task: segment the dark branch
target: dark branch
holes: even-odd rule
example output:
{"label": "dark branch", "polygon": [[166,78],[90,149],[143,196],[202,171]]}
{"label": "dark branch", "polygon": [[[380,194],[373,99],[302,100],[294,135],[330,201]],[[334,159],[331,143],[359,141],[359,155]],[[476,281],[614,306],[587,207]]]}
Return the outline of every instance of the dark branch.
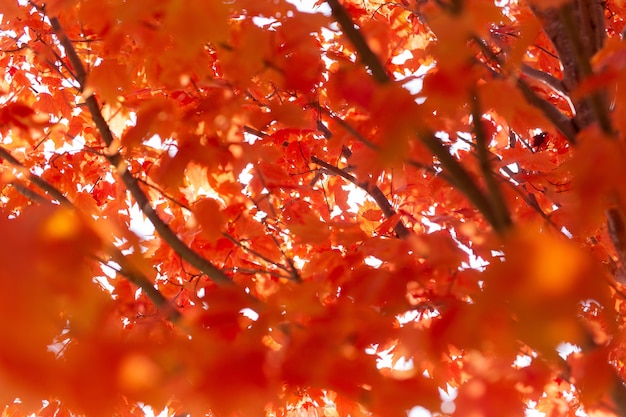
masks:
{"label": "dark branch", "polygon": [[[169,301],[162,293],[158,291],[146,276],[131,265],[119,249],[113,245],[105,245],[105,250],[120,267],[119,273],[124,276],[131,282],[141,288],[154,305],[163,312],[170,321],[176,322],[182,317],[179,311],[175,309]],[[77,207],[68,199],[55,187],[47,181],[36,175],[29,172],[20,161],[19,161],[4,148],[0,146],[0,156],[10,164],[26,173],[26,178],[33,184],[44,191],[61,205],[79,211]],[[106,264],[105,261],[98,259],[101,263]],[[38,201],[44,200],[40,195]]]}
{"label": "dark branch", "polygon": [[439,160],[444,169],[444,172],[449,183],[468,198],[473,205],[480,211],[487,221],[498,233],[504,233],[506,228],[504,228],[493,209],[489,200],[472,178],[471,174],[451,155],[449,151],[432,132],[425,131],[419,137],[426,146]]}
{"label": "dark branch", "polygon": [[68,205],[73,207],[73,204],[57,189],[49,183],[40,177],[33,174],[26,169],[22,163],[18,160],[7,150],[3,147],[0,146],[0,157],[12,165],[20,169],[25,173],[27,180],[45,192],[51,197],[62,205]]}
{"label": "dark branch", "polygon": [[510,214],[498,183],[491,168],[490,155],[488,148],[488,141],[480,119],[482,117],[479,106],[478,97],[473,95],[471,101],[472,118],[476,140],[478,159],[480,167],[488,192],[487,198],[491,199],[491,204],[495,216],[498,222],[496,229],[500,229],[504,230],[512,225]]}
{"label": "dark branch", "polygon": [[557,93],[562,96],[567,96],[566,89],[562,82],[562,81],[548,73],[534,68],[526,64],[522,64],[520,68],[521,72],[525,75],[541,82],[548,86]]}
{"label": "dark branch", "polygon": [[[530,104],[540,110],[544,115],[563,135],[570,143],[575,143],[577,131],[574,122],[560,111],[552,104],[538,96],[533,89],[521,79],[518,77],[516,85]],[[475,37],[474,39],[476,43],[487,57],[492,60],[497,67],[502,68],[504,63],[500,57],[496,56],[490,48],[485,40]],[[494,77],[502,77],[502,74],[490,68]],[[533,75],[539,75],[534,72]]]}
{"label": "dark branch", "polygon": [[370,70],[375,80],[381,83],[385,83],[393,81],[376,55],[371,49],[361,33],[355,26],[353,21],[348,13],[338,0],[326,0],[331,8],[333,16],[339,25],[343,32],[348,38],[356,50],[361,60]]}
{"label": "dark branch", "polygon": [[[326,162],[315,156],[311,156],[311,161],[316,164],[321,166],[331,174],[340,176],[350,182],[367,192],[374,200],[378,205],[386,218],[390,218],[396,215],[397,213],[392,206],[380,188],[376,185],[369,182],[364,182],[360,181],[355,177],[343,170]],[[410,230],[399,220],[393,227],[394,231],[399,238],[403,239],[409,236]]]}
{"label": "dark branch", "polygon": [[[575,64],[581,77],[584,78],[592,75],[593,71],[591,67],[590,59],[580,35],[580,31],[576,26],[572,10],[567,4],[560,9],[560,17],[569,39],[574,53]],[[609,136],[614,136],[614,131],[612,127],[608,110],[602,92],[597,91],[590,94],[588,101],[592,111],[603,133]]]}

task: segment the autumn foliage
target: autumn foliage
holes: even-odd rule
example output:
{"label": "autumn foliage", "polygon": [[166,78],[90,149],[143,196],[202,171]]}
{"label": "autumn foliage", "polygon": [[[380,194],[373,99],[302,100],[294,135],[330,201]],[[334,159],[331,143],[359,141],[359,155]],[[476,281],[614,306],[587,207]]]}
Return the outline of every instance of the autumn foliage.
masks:
{"label": "autumn foliage", "polygon": [[284,0],[1,0],[0,5],[0,149],[0,407],[4,416],[144,416],[148,409],[167,416],[394,417],[421,412],[462,417],[522,416],[529,407],[549,416],[626,416],[626,57],[624,1],[560,0],[320,0],[305,9]]}

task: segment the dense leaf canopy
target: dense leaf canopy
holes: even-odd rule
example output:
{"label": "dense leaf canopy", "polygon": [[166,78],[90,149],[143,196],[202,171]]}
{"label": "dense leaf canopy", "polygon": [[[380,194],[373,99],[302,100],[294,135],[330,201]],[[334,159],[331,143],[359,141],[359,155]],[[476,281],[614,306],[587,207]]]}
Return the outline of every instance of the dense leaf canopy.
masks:
{"label": "dense leaf canopy", "polygon": [[626,416],[624,315],[626,311],[626,44],[623,40],[625,6],[623,0],[321,0],[306,7],[283,0],[1,0],[0,37],[0,157],[0,408],[4,416],[143,416],[148,409],[168,415],[335,417],[406,416],[408,412],[465,417],[523,416],[529,406],[549,416]]}

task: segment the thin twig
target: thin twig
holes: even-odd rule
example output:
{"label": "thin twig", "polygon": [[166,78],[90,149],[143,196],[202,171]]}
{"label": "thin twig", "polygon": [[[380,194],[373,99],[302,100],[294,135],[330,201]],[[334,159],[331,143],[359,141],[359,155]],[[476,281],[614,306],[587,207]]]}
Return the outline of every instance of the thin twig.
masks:
{"label": "thin twig", "polygon": [[266,274],[277,278],[289,280],[293,278],[289,275],[281,274],[275,271],[272,271],[260,269],[255,269],[236,267],[228,268],[226,269],[234,272],[251,275],[262,274]]}
{"label": "thin twig", "polygon": [[[386,218],[390,218],[396,215],[397,213],[388,200],[380,188],[376,185],[369,182],[363,182],[341,169],[328,163],[325,161],[315,156],[311,156],[311,161],[318,165],[322,166],[326,170],[332,174],[340,176],[358,187],[362,189],[370,195],[378,205]],[[404,239],[410,235],[410,230],[405,226],[401,220],[399,220],[393,227],[394,231],[399,238]]]}
{"label": "thin twig", "polygon": [[175,198],[171,196],[163,190],[157,185],[153,184],[148,181],[141,178],[135,177],[137,181],[152,189],[156,191],[167,200],[190,212],[194,211],[188,206]]}
{"label": "thin twig", "polygon": [[243,244],[243,243],[236,239],[231,235],[227,233],[221,233],[224,237],[245,251],[261,259],[267,263],[276,267],[288,273],[291,273],[288,268],[268,258],[260,253],[249,247]]}

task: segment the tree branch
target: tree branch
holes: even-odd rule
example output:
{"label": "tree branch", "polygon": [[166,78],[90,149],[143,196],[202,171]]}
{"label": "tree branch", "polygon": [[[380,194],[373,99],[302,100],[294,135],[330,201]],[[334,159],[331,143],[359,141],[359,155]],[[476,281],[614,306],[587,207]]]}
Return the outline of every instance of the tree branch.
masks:
{"label": "tree branch", "polygon": [[[118,173],[126,187],[144,214],[151,222],[163,240],[187,262],[205,274],[215,283],[221,286],[230,286],[234,285],[233,281],[222,271],[186,245],[158,215],[152,206],[147,196],[141,188],[138,182],[127,169],[119,153],[116,152],[106,156],[110,163],[118,169]],[[85,91],[86,73],[82,63],[73,46],[56,17],[49,17],[52,27],[74,68],[81,91]],[[87,107],[98,130],[105,144],[110,148],[114,144],[115,140],[109,127],[100,110],[99,105],[94,95],[91,95],[85,99]]]}
{"label": "tree branch", "polygon": [[478,186],[472,179],[471,174],[452,156],[448,150],[432,132],[424,131],[419,137],[425,145],[439,160],[447,174],[447,180],[463,194],[469,199],[471,203],[475,206],[497,233],[501,234],[504,233],[507,227],[501,223],[493,209],[489,200]]}
{"label": "tree branch", "polygon": [[[607,223],[608,233],[611,241],[616,251],[620,267],[623,270],[626,266],[626,223],[621,209],[614,207],[606,210]],[[622,284],[626,284],[623,280],[623,277],[617,276]]]}
{"label": "tree branch", "polygon": [[[119,249],[112,245],[108,245],[107,251],[110,255],[112,260],[120,266],[120,269],[116,271],[127,279],[127,280],[136,285],[145,293],[148,298],[165,316],[169,320],[174,323],[178,322],[182,319],[182,315],[172,304],[154,285],[147,277],[129,262],[127,258]],[[109,265],[103,260],[97,259],[104,265]]]}
{"label": "tree branch", "polygon": [[57,189],[49,183],[40,177],[33,174],[18,160],[7,150],[4,147],[0,146],[0,157],[8,162],[15,167],[20,169],[25,175],[28,181],[29,181],[45,192],[51,197],[62,205],[69,205],[73,207],[73,204]]}
{"label": "tree branch", "polygon": [[[118,272],[140,288],[157,308],[164,312],[167,318],[171,321],[175,323],[180,320],[182,316],[162,293],[156,289],[150,280],[133,266],[118,248],[111,244],[105,244],[105,252],[121,267]],[[27,179],[54,199],[62,206],[67,207],[79,212],[78,208],[54,186],[40,177],[32,173],[6,149],[0,146],[0,156],[10,164],[26,173]],[[101,263],[106,264],[105,261],[98,259]]]}
{"label": "tree branch", "polygon": [[[580,32],[575,23],[572,10],[569,5],[565,5],[560,8],[560,18],[562,22],[572,46],[576,65],[581,78],[591,76],[593,72],[588,54],[582,40],[579,36]],[[613,136],[614,132],[611,123],[607,107],[605,103],[601,92],[595,90],[590,96],[588,100],[594,115],[602,131],[608,136]]]}
{"label": "tree branch", "polygon": [[241,242],[236,239],[231,235],[227,233],[222,233],[223,236],[234,244],[241,248],[243,250],[259,258],[267,263],[276,267],[280,269],[289,274],[293,274],[288,268],[283,265],[273,261],[260,253],[249,247],[245,245]]}
{"label": "tree branch", "polygon": [[[603,44],[606,34],[604,23],[604,11],[602,2],[593,0],[574,0],[558,8],[542,8],[535,6],[531,6],[533,13],[541,20],[544,31],[552,43],[559,57],[563,70],[563,84],[568,92],[574,91],[582,79],[591,74],[589,58],[599,51]],[[574,120],[578,131],[596,120],[603,132],[613,135],[606,104],[602,93],[597,91],[588,98],[574,102],[576,113]]]}
{"label": "tree branch", "polygon": [[566,116],[553,105],[547,101],[539,97],[532,88],[521,79],[518,78],[516,84],[518,88],[522,93],[528,102],[533,106],[539,109],[544,115],[570,143],[575,144],[578,129],[571,119]]}
{"label": "tree branch", "polygon": [[[541,98],[520,78],[518,78],[516,84],[519,89],[530,104],[540,110],[544,115],[561,133],[571,143],[575,143],[576,139],[577,129],[572,120],[565,115],[549,102]],[[485,40],[478,37],[473,38],[485,55],[495,63],[501,69],[503,65],[502,60],[492,52]],[[494,77],[502,77],[502,75],[493,69],[489,68]],[[532,70],[540,73],[542,71]],[[533,75],[539,75],[534,72]]]}
{"label": "tree branch", "polygon": [[510,214],[498,183],[491,168],[490,155],[488,148],[489,145],[481,121],[481,115],[477,96],[473,94],[470,103],[474,128],[479,163],[488,192],[487,198],[490,199],[494,214],[498,222],[498,229],[506,229],[512,225]]}
{"label": "tree branch", "polygon": [[[289,270],[287,267],[266,257],[260,253],[243,244],[243,243],[228,233],[224,232],[221,234],[230,241],[247,252],[261,259],[267,263],[280,269],[292,275],[288,278],[293,278],[294,272]],[[177,200],[155,185],[145,180],[136,177],[137,181],[159,192],[163,197],[182,208],[192,213],[192,209],[187,205]],[[247,131],[253,128],[244,127],[244,131]],[[233,268],[232,270],[240,271],[242,268]],[[276,274],[276,276],[285,277],[284,275]],[[264,271],[270,273],[272,271]],[[256,132],[263,133],[255,130]]]}
{"label": "tree branch", "polygon": [[[377,185],[366,182],[358,181],[358,179],[341,169],[328,163],[325,161],[315,156],[311,156],[311,161],[316,164],[321,166],[326,170],[332,174],[340,176],[368,193],[374,200],[380,208],[386,218],[391,218],[397,214],[382,191]],[[398,238],[403,239],[409,236],[410,230],[399,220],[394,226],[393,228]]]}
{"label": "tree branch", "polygon": [[[382,191],[377,185],[359,181],[358,179],[347,172],[334,166],[315,156],[311,156],[311,161],[321,166],[331,173],[340,176],[368,193],[375,201],[378,204],[386,218],[390,218],[397,214]],[[407,237],[410,233],[409,228],[408,230],[400,220],[394,227],[394,231],[398,237],[402,239]],[[245,126],[243,130],[260,138],[268,136],[265,132],[260,131],[251,127]],[[342,120],[338,118],[350,130],[354,130]],[[329,131],[326,133],[332,136],[332,132]],[[373,148],[377,149],[376,145],[372,144]]]}
{"label": "tree branch", "polygon": [[525,75],[529,77],[539,81],[548,86],[553,90],[560,95],[564,97],[568,96],[566,89],[562,82],[562,81],[548,73],[534,68],[526,64],[522,63],[520,67],[520,71]]}
{"label": "tree branch", "polygon": [[338,0],[326,0],[331,8],[333,16],[343,32],[348,38],[356,50],[363,64],[369,68],[375,80],[380,83],[386,83],[393,80],[388,74],[384,67],[376,55],[371,49],[360,31],[356,27],[350,16]]}

